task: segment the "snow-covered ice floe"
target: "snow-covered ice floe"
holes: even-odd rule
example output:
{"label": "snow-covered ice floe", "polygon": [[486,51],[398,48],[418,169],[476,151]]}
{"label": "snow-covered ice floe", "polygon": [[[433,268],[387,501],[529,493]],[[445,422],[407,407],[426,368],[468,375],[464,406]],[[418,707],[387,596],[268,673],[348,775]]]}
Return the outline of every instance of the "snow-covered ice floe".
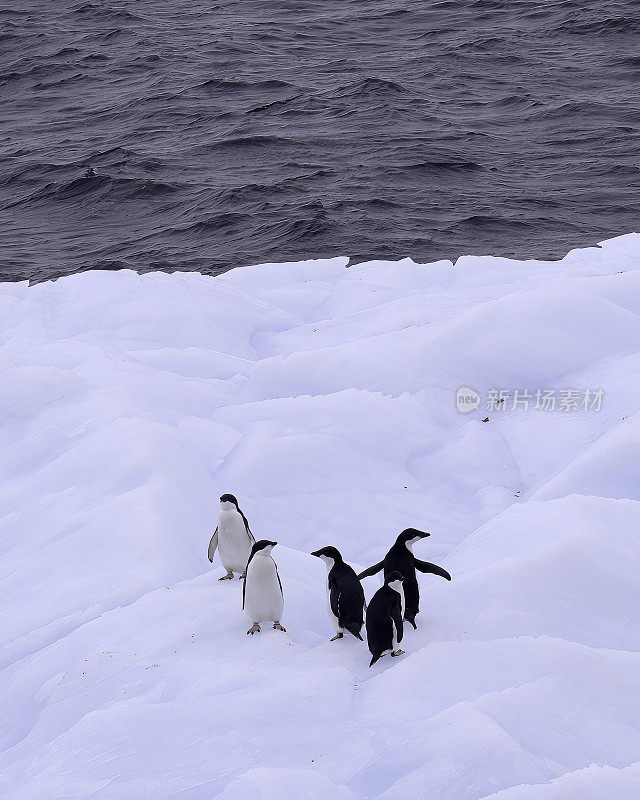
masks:
{"label": "snow-covered ice floe", "polygon": [[[629,234],[548,262],[474,256],[428,264],[376,261],[349,267],[345,258],[239,268],[220,276],[87,272],[46,284],[0,284],[0,518],[0,749],[0,796],[5,800],[327,800],[578,800],[638,800],[640,792],[640,235]],[[357,568],[379,561],[402,528],[413,526],[432,533],[414,551],[452,572],[452,583],[422,574],[419,628],[406,630],[401,659],[384,658],[370,670],[367,647],[351,636],[332,643],[325,598],[326,567],[308,552],[331,543]],[[223,491],[237,495],[257,537],[279,541],[276,557],[285,592],[284,633],[269,629],[247,638],[239,581],[217,583],[223,570],[205,556]],[[478,408],[461,414],[455,403],[460,386],[478,394]],[[536,391],[555,392],[556,407],[536,410]],[[366,579],[369,598],[379,578]]]}

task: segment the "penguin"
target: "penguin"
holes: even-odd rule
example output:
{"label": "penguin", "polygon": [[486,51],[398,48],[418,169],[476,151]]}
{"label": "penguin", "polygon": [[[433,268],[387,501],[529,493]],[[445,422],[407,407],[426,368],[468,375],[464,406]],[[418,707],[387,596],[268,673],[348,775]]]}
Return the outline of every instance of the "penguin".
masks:
{"label": "penguin", "polygon": [[286,630],[280,623],[284,604],[282,586],[276,565],[270,553],[277,542],[266,540],[260,540],[253,545],[246,569],[246,575],[243,587],[243,607],[253,624],[247,633],[252,635],[260,630],[260,622],[273,620],[273,628],[285,632]]}
{"label": "penguin", "polygon": [[368,646],[372,656],[369,666],[373,666],[382,656],[389,652],[394,657],[405,653],[397,647],[403,638],[403,575],[397,571],[392,571],[385,578],[385,583],[372,597],[367,608],[366,617],[366,626]]}
{"label": "penguin", "polygon": [[222,564],[228,572],[218,580],[232,580],[235,572],[240,573],[240,579],[245,577],[247,564],[255,539],[249,527],[248,521],[238,505],[237,499],[232,494],[223,494],[220,498],[221,509],[216,529],[211,539],[208,550],[209,561],[213,563],[216,548],[218,548]]}
{"label": "penguin", "polygon": [[417,559],[412,552],[413,545],[420,540],[431,535],[413,528],[408,528],[399,535],[383,560],[360,573],[357,577],[361,580],[365,577],[373,575],[383,569],[385,577],[397,570],[403,577],[403,585],[405,605],[404,619],[417,629],[415,618],[419,611],[419,588],[415,570],[425,573],[432,573],[451,581],[451,575],[445,570],[437,565]]}
{"label": "penguin", "polygon": [[330,641],[342,639],[346,630],[362,642],[361,630],[363,623],[365,604],[364,590],[353,568],[344,562],[340,553],[335,547],[327,546],[311,553],[325,562],[327,569],[327,604],[328,614],[336,634]]}

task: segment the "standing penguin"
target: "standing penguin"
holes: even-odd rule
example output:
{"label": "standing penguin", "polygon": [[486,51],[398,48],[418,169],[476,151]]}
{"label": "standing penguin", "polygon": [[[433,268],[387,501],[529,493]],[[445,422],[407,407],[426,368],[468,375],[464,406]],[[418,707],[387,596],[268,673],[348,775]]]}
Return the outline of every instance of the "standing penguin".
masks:
{"label": "standing penguin", "polygon": [[368,645],[372,656],[370,667],[385,654],[389,652],[395,657],[405,652],[397,648],[403,637],[403,576],[395,570],[385,577],[385,583],[373,596],[368,606],[366,616],[366,626]]}
{"label": "standing penguin", "polygon": [[240,572],[240,578],[245,577],[247,564],[255,539],[249,527],[247,519],[239,508],[237,499],[232,494],[223,494],[220,498],[221,509],[216,529],[211,539],[208,550],[209,561],[213,562],[216,548],[218,548],[222,564],[228,572],[218,580],[232,580],[235,572]]}
{"label": "standing penguin", "polygon": [[343,638],[344,632],[348,631],[354,636],[362,641],[361,630],[363,623],[365,600],[363,588],[353,568],[344,562],[340,553],[335,547],[327,546],[311,553],[325,562],[327,569],[327,606],[330,619],[336,634],[331,641]]}
{"label": "standing penguin", "polygon": [[287,630],[280,623],[284,604],[282,586],[276,565],[270,553],[277,542],[265,540],[260,540],[253,545],[246,569],[246,576],[243,588],[243,607],[253,624],[247,633],[252,635],[256,632],[260,632],[260,622],[273,621],[273,628],[283,631]]}
{"label": "standing penguin", "polygon": [[358,575],[359,580],[375,574],[384,568],[385,579],[392,572],[399,572],[403,578],[404,598],[405,602],[404,619],[412,624],[416,628],[415,618],[419,610],[419,589],[416,574],[416,569],[424,573],[432,573],[440,576],[450,581],[451,577],[447,571],[437,565],[417,559],[412,552],[413,545],[420,540],[431,535],[413,528],[405,529],[397,538],[396,541],[382,561],[365,570]]}

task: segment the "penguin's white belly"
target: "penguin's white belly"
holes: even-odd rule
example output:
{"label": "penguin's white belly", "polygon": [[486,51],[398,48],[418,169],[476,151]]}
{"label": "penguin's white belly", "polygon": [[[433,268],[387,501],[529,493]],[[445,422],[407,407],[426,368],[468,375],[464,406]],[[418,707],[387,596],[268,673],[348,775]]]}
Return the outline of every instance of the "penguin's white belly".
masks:
{"label": "penguin's white belly", "polygon": [[330,590],[327,582],[326,588],[327,596],[327,608],[329,617],[332,625],[336,633],[344,633],[344,629],[340,627],[338,619],[333,612],[331,607],[330,594]]}
{"label": "penguin's white belly", "polygon": [[269,556],[255,555],[252,559],[247,571],[245,582],[245,611],[252,622],[275,621],[281,621],[283,609],[283,598],[276,571],[275,561]]}
{"label": "penguin's white belly", "polygon": [[218,521],[218,548],[222,564],[228,570],[242,573],[245,569],[251,550],[252,544],[244,524],[242,517],[237,511],[221,511]]}
{"label": "penguin's white belly", "polygon": [[[399,644],[397,638],[397,629],[395,623],[392,618],[393,637],[392,642],[392,651],[398,650]],[[405,603],[405,598],[404,591],[403,589],[399,592],[401,601],[401,619],[404,619]]]}
{"label": "penguin's white belly", "polygon": [[395,622],[392,620],[393,635],[392,638],[392,652],[394,652],[398,649],[397,630]]}

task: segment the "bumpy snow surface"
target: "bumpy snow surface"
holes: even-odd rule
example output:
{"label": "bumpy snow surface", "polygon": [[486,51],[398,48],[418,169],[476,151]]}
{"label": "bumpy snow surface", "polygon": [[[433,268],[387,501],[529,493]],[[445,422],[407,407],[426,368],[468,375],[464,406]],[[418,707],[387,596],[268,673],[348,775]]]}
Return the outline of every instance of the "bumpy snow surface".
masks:
{"label": "bumpy snow surface", "polygon": [[[630,234],[549,262],[463,257],[456,263],[373,262],[349,268],[344,258],[238,269],[216,278],[187,274],[86,273],[39,285],[0,285],[2,390],[0,394],[1,702],[0,796],[5,800],[369,800],[575,800],[640,798],[640,235]],[[326,567],[308,551],[332,543],[357,567],[377,562],[401,530],[409,525],[432,532],[414,551],[451,571],[453,581],[422,574],[419,628],[406,630],[402,658],[384,657],[370,670],[367,647],[350,636],[333,644],[325,597]],[[257,537],[273,539],[285,595],[284,634],[268,627],[252,638],[241,608],[241,581],[217,583],[224,570],[205,556],[223,492],[236,493]],[[514,403],[514,391],[604,390],[600,407],[541,410]],[[481,394],[481,406],[466,415],[456,409],[456,390],[463,385]],[[506,391],[505,402],[486,407],[491,389]],[[364,581],[368,598],[379,584],[379,576]]]}

